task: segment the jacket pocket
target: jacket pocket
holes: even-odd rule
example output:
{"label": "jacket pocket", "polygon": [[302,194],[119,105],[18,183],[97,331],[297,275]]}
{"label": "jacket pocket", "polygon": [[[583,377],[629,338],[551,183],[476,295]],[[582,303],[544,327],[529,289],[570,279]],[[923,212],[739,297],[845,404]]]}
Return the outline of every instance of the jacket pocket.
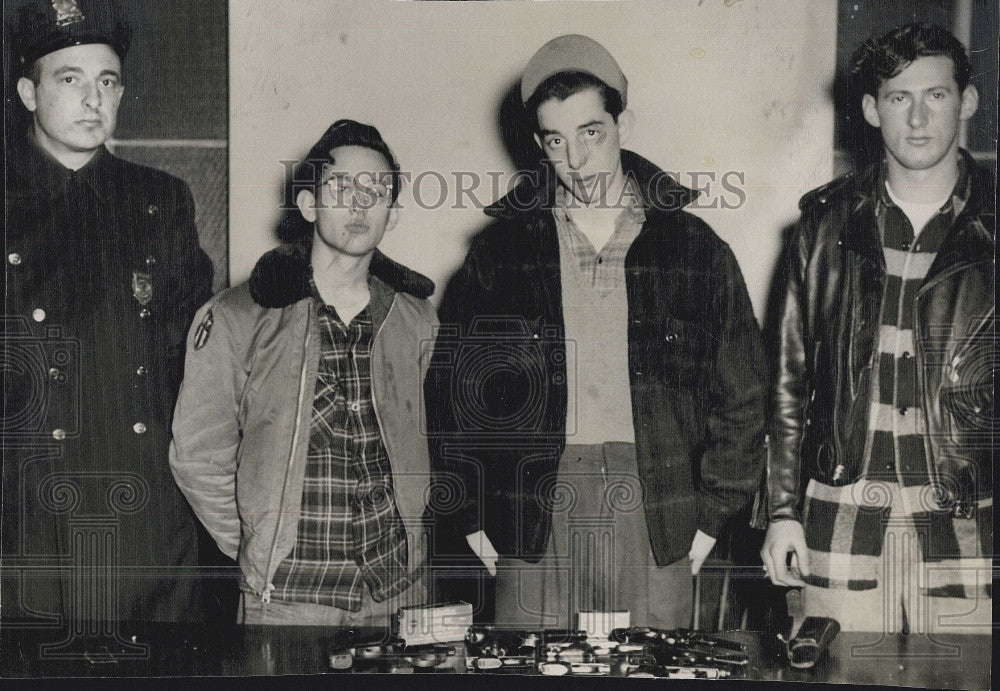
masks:
{"label": "jacket pocket", "polygon": [[710,333],[697,323],[666,316],[663,322],[660,334],[659,350],[662,354],[664,373],[663,381],[667,387],[680,388],[696,385],[703,382],[712,362],[716,348]]}
{"label": "jacket pocket", "polygon": [[801,450],[801,457],[804,465],[803,476],[816,477],[826,484],[838,485],[836,476],[844,474],[836,472],[836,455],[832,438],[832,418],[828,416],[817,416],[813,415],[805,420]]}

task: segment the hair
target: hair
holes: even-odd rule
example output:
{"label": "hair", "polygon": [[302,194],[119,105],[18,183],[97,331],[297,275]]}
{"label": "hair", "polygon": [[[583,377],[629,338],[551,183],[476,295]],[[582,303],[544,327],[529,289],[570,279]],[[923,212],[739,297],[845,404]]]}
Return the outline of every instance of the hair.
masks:
{"label": "hair", "polygon": [[396,203],[400,190],[400,168],[391,150],[375,127],[347,119],[342,119],[335,122],[311,148],[301,166],[303,175],[298,179],[303,182],[309,182],[314,193],[321,183],[324,165],[331,163],[330,151],[336,148],[346,146],[360,146],[376,151],[384,157],[390,170],[392,181],[391,202]]}
{"label": "hair", "polygon": [[948,31],[939,25],[914,22],[895,28],[881,36],[869,38],[856,53],[851,74],[861,92],[877,97],[877,91],[883,82],[898,75],[916,59],[931,56],[946,56],[952,59],[954,77],[960,91],[964,91],[970,82],[971,68],[970,60],[963,44]]}
{"label": "hair", "polygon": [[39,64],[39,60],[35,60],[30,66],[25,68],[22,76],[27,78],[37,86],[41,80],[41,70]]}
{"label": "hair", "polygon": [[299,193],[305,189],[315,195],[322,182],[324,166],[331,163],[330,151],[341,146],[360,146],[376,151],[384,157],[390,170],[392,185],[389,202],[394,205],[400,193],[402,178],[399,165],[393,153],[376,128],[350,119],[340,119],[332,124],[310,149],[305,158],[294,167],[290,181],[286,181],[286,200],[292,205],[286,208],[277,230],[278,238],[284,242],[302,241],[312,237],[313,224],[306,222],[294,206],[294,201]]}
{"label": "hair", "polygon": [[609,113],[616,123],[624,108],[621,93],[590,73],[579,71],[563,71],[553,74],[542,81],[524,105],[534,128],[537,132],[538,127],[537,114],[538,108],[545,102],[552,99],[563,101],[575,94],[590,89],[596,89],[602,99],[605,111]]}

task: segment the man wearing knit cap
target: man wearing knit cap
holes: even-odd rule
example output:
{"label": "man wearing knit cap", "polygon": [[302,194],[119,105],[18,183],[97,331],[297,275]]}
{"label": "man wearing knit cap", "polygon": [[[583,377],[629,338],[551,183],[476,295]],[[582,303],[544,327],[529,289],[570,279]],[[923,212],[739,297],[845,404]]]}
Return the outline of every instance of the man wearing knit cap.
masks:
{"label": "man wearing knit cap", "polygon": [[628,83],[616,60],[599,44],[586,36],[566,35],[548,42],[527,62],[520,92],[545,162],[538,171],[485,211],[495,221],[474,241],[440,308],[442,327],[426,388],[433,465],[443,483],[447,478],[461,487],[454,511],[442,517],[438,531],[459,530],[496,580],[496,622],[512,626],[577,626],[576,612],[630,610],[632,624],[674,628],[691,624],[692,582],[727,519],[750,502],[763,462],[764,372],[762,343],[741,273],[730,248],[702,221],[682,210],[696,195],[642,157],[621,148],[634,130],[635,115],[627,109]]}
{"label": "man wearing knit cap", "polygon": [[123,64],[131,34],[125,14],[116,2],[93,0],[34,0],[4,4],[13,67],[18,71],[17,94],[30,116],[30,126],[9,143],[6,155],[7,217],[5,251],[2,576],[0,619],[26,626],[71,623],[74,630],[124,636],[119,629],[93,624],[120,620],[191,621],[202,618],[197,573],[197,536],[193,514],[172,479],[167,460],[170,418],[182,368],[184,335],[197,307],[211,296],[212,263],[198,245],[192,196],[185,183],[160,171],[122,161],[104,147],[114,131],[123,91]]}

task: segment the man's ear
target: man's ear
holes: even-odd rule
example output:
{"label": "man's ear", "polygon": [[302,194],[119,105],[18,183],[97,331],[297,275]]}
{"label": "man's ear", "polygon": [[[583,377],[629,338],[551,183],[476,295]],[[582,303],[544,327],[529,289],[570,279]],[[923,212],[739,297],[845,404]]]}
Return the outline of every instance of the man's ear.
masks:
{"label": "man's ear", "polygon": [[875,96],[866,93],[862,99],[862,111],[866,122],[873,127],[878,128],[880,127],[880,118],[877,111]]}
{"label": "man's ear", "polygon": [[20,98],[28,111],[34,112],[37,106],[34,81],[26,77],[21,77],[17,83],[17,91]]}
{"label": "man's ear", "polygon": [[978,109],[979,97],[978,91],[974,85],[970,84],[963,90],[960,114],[960,120],[965,121],[972,117]]}
{"label": "man's ear", "polygon": [[633,111],[626,109],[619,114],[617,125],[619,130],[619,144],[625,144],[631,137],[635,130],[636,117]]}
{"label": "man's ear", "polygon": [[317,214],[315,207],[315,197],[313,192],[307,189],[302,189],[296,197],[296,204],[302,216],[307,222],[312,223],[316,221]]}
{"label": "man's ear", "polygon": [[395,204],[390,208],[388,218],[386,223],[385,232],[389,232],[394,229],[398,221],[400,208],[398,205]]}

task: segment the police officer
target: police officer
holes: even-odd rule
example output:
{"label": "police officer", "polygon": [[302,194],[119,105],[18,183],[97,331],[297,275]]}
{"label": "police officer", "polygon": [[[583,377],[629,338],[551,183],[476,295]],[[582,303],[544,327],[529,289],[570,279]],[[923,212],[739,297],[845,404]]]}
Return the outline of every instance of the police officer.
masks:
{"label": "police officer", "polygon": [[123,91],[122,64],[129,46],[130,28],[122,9],[112,0],[34,0],[9,4],[6,19],[13,45],[12,63],[19,72],[17,94],[30,115],[30,126],[7,149],[4,342],[2,593],[0,616],[5,621],[46,622],[126,620],[178,621],[200,618],[195,521],[170,474],[167,459],[171,413],[183,368],[185,334],[196,309],[211,296],[212,265],[198,244],[192,195],[184,182],[160,171],[121,160],[104,148],[114,129]]}

